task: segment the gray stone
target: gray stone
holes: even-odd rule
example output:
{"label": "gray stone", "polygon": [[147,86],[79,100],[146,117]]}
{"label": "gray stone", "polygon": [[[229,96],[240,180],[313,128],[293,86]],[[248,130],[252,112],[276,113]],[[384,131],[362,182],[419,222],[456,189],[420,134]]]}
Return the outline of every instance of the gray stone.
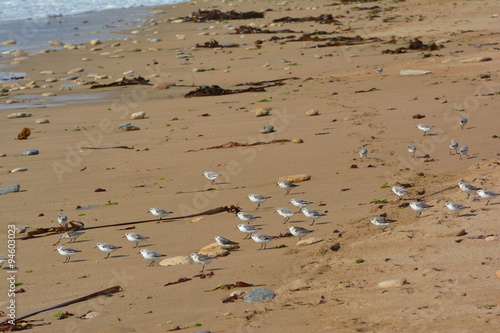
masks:
{"label": "gray stone", "polygon": [[22,152],[21,155],[25,156],[32,155],[38,155],[39,153],[40,152],[36,149],[29,149],[27,150]]}
{"label": "gray stone", "polygon": [[400,73],[401,76],[408,75],[420,75],[431,74],[432,72],[433,71],[421,70],[401,70]]}
{"label": "gray stone", "polygon": [[263,126],[259,128],[259,133],[265,134],[268,133],[274,132],[275,130],[273,125],[265,125],[267,126]]}
{"label": "gray stone", "polygon": [[0,189],[0,195],[1,195],[14,192],[18,192],[20,189],[20,184],[16,184],[8,186],[1,188]]}
{"label": "gray stone", "polygon": [[258,287],[253,289],[249,292],[243,298],[245,302],[259,302],[272,300],[275,296],[274,292],[266,288]]}
{"label": "gray stone", "polygon": [[79,78],[78,76],[66,76],[68,77],[64,77],[59,80],[63,81],[70,81],[75,80]]}

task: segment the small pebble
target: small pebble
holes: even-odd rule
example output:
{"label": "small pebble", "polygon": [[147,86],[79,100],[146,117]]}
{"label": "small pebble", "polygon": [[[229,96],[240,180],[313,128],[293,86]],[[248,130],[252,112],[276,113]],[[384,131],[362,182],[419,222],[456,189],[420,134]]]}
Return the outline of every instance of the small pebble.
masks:
{"label": "small pebble", "polygon": [[314,109],[310,109],[312,110],[308,110],[306,113],[306,116],[316,116],[320,114],[318,110]]}
{"label": "small pebble", "polygon": [[146,112],[140,111],[142,112],[137,112],[132,114],[130,118],[134,120],[139,119],[144,119],[146,115]]}
{"label": "small pebble", "polygon": [[27,150],[22,152],[21,155],[25,156],[34,155],[38,155],[39,153],[40,152],[36,149],[29,149]]}
{"label": "small pebble", "polygon": [[268,133],[274,132],[275,130],[273,125],[265,125],[267,126],[263,126],[259,128],[259,133],[265,134]]}
{"label": "small pebble", "polygon": [[257,302],[268,301],[272,300],[275,296],[274,292],[266,288],[258,287],[257,287],[248,292],[243,298],[245,302]]}
{"label": "small pebble", "polygon": [[378,287],[383,288],[398,287],[408,283],[407,282],[406,279],[394,279],[392,280],[388,280],[378,283]]}
{"label": "small pebble", "polygon": [[22,168],[16,168],[10,171],[11,173],[22,172],[28,171],[28,168],[20,167]]}
{"label": "small pebble", "polygon": [[128,131],[133,131],[140,130],[140,128],[136,126],[129,124],[131,123],[126,123],[126,124],[119,126],[119,128],[118,129],[123,132]]}
{"label": "small pebble", "polygon": [[15,185],[11,185],[1,188],[0,189],[0,195],[6,194],[9,193],[18,192],[20,189],[20,184],[13,184]]}

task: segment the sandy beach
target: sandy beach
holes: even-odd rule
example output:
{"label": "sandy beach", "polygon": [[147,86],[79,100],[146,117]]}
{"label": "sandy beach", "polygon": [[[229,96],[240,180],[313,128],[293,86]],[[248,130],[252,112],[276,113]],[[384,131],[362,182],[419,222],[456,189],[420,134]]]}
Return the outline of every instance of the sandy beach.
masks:
{"label": "sandy beach", "polygon": [[[85,43],[66,48],[66,39],[55,50],[12,58],[8,71],[26,74],[26,79],[4,82],[0,100],[0,188],[20,183],[20,192],[1,194],[0,254],[7,258],[8,224],[23,225],[31,228],[15,237],[15,269],[6,261],[0,271],[3,276],[15,275],[16,290],[24,289],[8,298],[9,280],[0,283],[0,316],[15,297],[17,317],[119,285],[123,290],[28,317],[36,332],[165,332],[169,331],[252,332],[495,332],[500,323],[499,197],[488,200],[459,190],[460,181],[500,194],[498,43],[500,6],[492,1],[382,1],[355,3],[340,1],[215,1],[183,3],[159,8],[145,26],[122,32],[127,38]],[[239,248],[208,264],[200,277],[201,264],[193,263],[151,267],[138,251],[149,248],[171,258],[187,256],[214,242],[216,234],[239,243]],[[84,234],[73,243],[65,239],[57,243],[80,251],[67,264],[56,250],[58,235],[36,234],[37,228],[58,228],[57,216],[61,213],[84,225]],[[186,218],[181,217],[231,205],[261,218],[251,223],[273,237],[265,249],[237,229],[240,219],[230,212]],[[265,17],[196,23],[180,20],[200,10],[263,12]],[[279,206],[299,210],[289,202],[293,197],[311,201],[308,207],[326,215],[313,221],[298,212],[286,224],[275,211]],[[271,301],[247,302],[241,296],[224,303],[233,291],[249,292],[256,287],[268,288],[276,295]],[[313,239],[310,245],[297,245],[298,237],[283,237],[291,224],[314,231],[301,239]],[[311,176],[287,192],[275,184],[281,177],[302,174]],[[199,87],[216,85],[235,94],[184,97]],[[152,220],[151,206],[171,211],[166,220],[105,227],[114,224]],[[141,76],[150,84],[122,85],[90,89],[92,85],[104,85]],[[105,259],[106,254],[94,248],[99,241],[122,247]],[[127,231],[150,237],[136,247],[123,236]],[[369,223],[377,215],[396,220],[384,228]],[[433,206],[419,215],[408,204],[417,200]],[[247,198],[252,193],[270,196],[259,208]],[[457,216],[444,206],[449,201],[467,206]],[[449,149],[451,139],[469,148],[467,155]],[[234,31],[242,25],[271,32],[244,34]],[[402,185],[409,193],[400,200],[390,189]],[[205,170],[222,174],[213,184],[202,174]],[[26,140],[16,139],[24,127],[32,133]],[[254,286],[221,289],[240,281]],[[425,136],[416,124],[434,126]],[[401,75],[404,70],[427,71],[418,75]],[[23,156],[21,152],[37,148],[39,155]],[[140,130],[119,131],[126,122]],[[275,130],[264,134],[258,130],[270,124]],[[413,158],[407,150],[408,144],[418,147]],[[130,119],[137,112],[145,112],[145,119]],[[369,152],[365,158],[357,153],[364,145]],[[212,40],[218,41],[217,47],[200,47]],[[317,20],[278,21],[285,17]],[[256,116],[257,109],[270,111],[264,116]],[[23,112],[32,113],[27,117],[8,116]],[[463,116],[469,120],[461,129],[459,122]],[[57,319],[64,312],[71,314],[67,319]],[[317,19],[331,15],[327,23]]]}

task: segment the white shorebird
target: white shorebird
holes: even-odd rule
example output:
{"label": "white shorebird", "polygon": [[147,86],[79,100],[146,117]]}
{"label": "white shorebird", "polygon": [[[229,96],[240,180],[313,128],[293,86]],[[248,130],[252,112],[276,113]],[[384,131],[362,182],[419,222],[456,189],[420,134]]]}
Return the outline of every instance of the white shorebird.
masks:
{"label": "white shorebird", "polygon": [[137,244],[132,248],[137,248],[138,244],[143,241],[150,238],[151,237],[144,236],[134,232],[127,232],[124,237],[128,238],[126,239],[132,242],[134,242]]}
{"label": "white shorebird", "polygon": [[283,189],[285,189],[287,190],[285,194],[286,195],[288,195],[291,189],[295,187],[296,187],[300,186],[298,185],[286,180],[281,180],[277,182],[277,186],[278,186]]}
{"label": "white shorebird", "polygon": [[431,130],[434,126],[423,124],[419,124],[416,126],[420,131],[421,129],[424,133],[424,137],[425,136],[427,132]]}
{"label": "white shorebird", "polygon": [[361,159],[364,157],[367,157],[368,151],[364,144],[362,147],[362,148],[359,149],[358,153]]}
{"label": "white shorebird", "polygon": [[462,155],[464,155],[468,157],[469,157],[468,153],[469,149],[467,146],[463,145],[462,145],[459,150],[460,158],[461,159],[462,159]]}
{"label": "white shorebird", "polygon": [[62,213],[60,213],[57,218],[57,220],[61,227],[63,227],[67,226],[68,219],[67,215],[66,215]]}
{"label": "white shorebird", "polygon": [[465,199],[469,199],[470,194],[477,193],[477,191],[481,189],[481,188],[476,187],[471,184],[464,182],[459,182],[458,185],[460,189],[461,190],[467,193],[467,198]]}
{"label": "white shorebird", "polygon": [[378,217],[374,217],[369,221],[376,226],[383,226],[382,232],[385,231],[386,227],[391,224],[391,223],[397,221],[395,220],[389,219],[383,216],[376,216]]}
{"label": "white shorebird", "polygon": [[447,202],[445,205],[447,208],[455,213],[454,217],[458,217],[460,211],[470,208],[461,204],[453,202]]}
{"label": "white shorebird", "polygon": [[211,184],[214,185],[215,180],[222,176],[223,175],[210,171],[206,171],[205,170],[204,175],[207,179],[211,180]]}
{"label": "white shorebird", "polygon": [[66,246],[57,246],[57,248],[53,251],[58,251],[60,255],[67,257],[64,262],[65,263],[69,263],[72,256],[80,252],[82,252]]}
{"label": "white shorebird", "polygon": [[142,254],[143,258],[147,260],[152,260],[152,262],[147,266],[154,266],[156,260],[162,257],[166,256],[155,251],[148,249],[141,249],[139,253]]}
{"label": "white shorebird", "polygon": [[284,207],[280,207],[275,210],[275,211],[284,218],[284,223],[288,222],[288,220],[297,212],[295,212],[288,208]]}
{"label": "white shorebird", "polygon": [[76,242],[77,238],[84,234],[84,232],[80,232],[72,230],[60,234],[59,239],[69,239],[71,240],[67,243]]}
{"label": "white shorebird", "polygon": [[303,199],[293,198],[290,201],[294,206],[299,207],[299,211],[297,212],[300,212],[300,209],[305,207],[313,203]]}
{"label": "white shorebird", "polygon": [[232,241],[224,237],[217,235],[214,238],[218,246],[225,249],[234,249],[239,243]]}
{"label": "white shorebird", "polygon": [[150,213],[157,217],[159,217],[159,219],[158,224],[161,220],[163,216],[164,217],[172,213],[173,212],[170,212],[160,208],[153,208],[155,207],[151,208],[150,209],[147,213]]}
{"label": "white shorebird", "polygon": [[417,149],[418,148],[414,145],[408,145],[407,148],[408,152],[412,155],[410,156],[413,157],[415,156],[415,153]]}
{"label": "white shorebird", "polygon": [[249,224],[239,224],[238,227],[239,230],[244,233],[247,233],[246,237],[244,239],[248,238],[251,234],[256,232],[257,231],[262,229]]}
{"label": "white shorebird", "polygon": [[259,218],[262,218],[259,216],[255,216],[249,213],[248,213],[241,211],[236,214],[241,221],[246,223],[250,223],[254,221]]}
{"label": "white shorebird", "polygon": [[98,247],[100,251],[107,253],[107,256],[103,259],[107,259],[110,255],[113,252],[123,247],[112,245],[113,244],[99,242],[94,248]]}
{"label": "white shorebird", "polygon": [[205,272],[204,271],[205,264],[207,264],[215,260],[217,260],[217,258],[210,257],[202,254],[196,253],[191,253],[190,258],[193,262],[202,264],[202,268],[201,272]]}
{"label": "white shorebird", "polygon": [[312,232],[313,232],[313,230],[309,230],[302,227],[299,227],[291,225],[288,228],[291,234],[296,237],[299,237],[299,242],[301,239],[301,238],[307,235]]}
{"label": "white shorebird", "polygon": [[420,217],[422,213],[432,207],[434,207],[433,205],[429,205],[423,202],[415,201],[414,201],[409,204],[412,209],[418,212],[419,212],[418,217]]}
{"label": "white shorebird", "polygon": [[467,124],[468,120],[466,117],[462,117],[459,121],[459,123],[461,127],[462,131],[464,127]]}
{"label": "white shorebird", "polygon": [[376,69],[377,74],[381,76],[383,76],[382,71],[383,73],[383,69],[384,68],[380,67]]}
{"label": "white shorebird", "polygon": [[482,189],[481,189],[477,191],[477,192],[480,197],[484,199],[487,199],[487,201],[486,205],[488,205],[490,200],[495,198],[500,195],[500,194],[488,190]]}
{"label": "white shorebird", "polygon": [[452,150],[455,150],[456,155],[458,152],[459,143],[457,141],[453,140],[452,139],[449,146],[450,150],[449,154],[451,155],[452,154]]}
{"label": "white shorebird", "polygon": [[311,224],[309,225],[313,225],[315,222],[315,220],[321,217],[326,215],[315,210],[305,207],[301,209],[302,213],[308,218],[312,219],[313,220]]}
{"label": "white shorebird", "polygon": [[258,194],[249,194],[248,197],[251,201],[258,204],[256,208],[256,210],[259,209],[260,205],[268,199],[272,197],[268,196],[266,196]]}
{"label": "white shorebird", "polygon": [[267,249],[266,248],[267,243],[268,243],[276,237],[272,236],[271,236],[260,233],[253,233],[252,235],[251,233],[251,238],[257,243],[261,243],[261,248],[260,246],[259,250],[263,249]]}
{"label": "white shorebird", "polygon": [[394,194],[398,195],[400,201],[402,198],[402,197],[410,193],[403,188],[398,186],[394,186],[391,188]]}

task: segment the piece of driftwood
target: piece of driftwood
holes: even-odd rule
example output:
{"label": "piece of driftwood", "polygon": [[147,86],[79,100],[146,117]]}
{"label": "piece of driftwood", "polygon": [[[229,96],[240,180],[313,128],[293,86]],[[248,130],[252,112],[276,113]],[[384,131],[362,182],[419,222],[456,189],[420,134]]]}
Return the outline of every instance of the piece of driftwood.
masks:
{"label": "piece of driftwood", "polygon": [[148,82],[151,80],[148,80],[140,76],[129,79],[123,77],[120,81],[116,81],[108,84],[97,84],[91,85],[90,89],[102,88],[119,86],[138,85],[152,85],[152,84]]}
{"label": "piece of driftwood", "polygon": [[195,152],[203,150],[220,149],[230,148],[237,147],[243,147],[254,146],[270,144],[291,142],[291,140],[289,139],[276,139],[278,140],[273,140],[265,142],[246,143],[232,142],[228,142],[224,144],[216,146],[209,147],[197,149],[198,150],[189,150],[185,152]]}
{"label": "piece of driftwood", "polygon": [[288,77],[290,78],[277,79],[273,80],[269,80],[254,82],[249,82],[236,84],[236,86],[261,86],[266,84],[279,83],[280,83],[286,80],[297,80],[301,78],[295,77]]}
{"label": "piece of driftwood", "polygon": [[126,146],[115,146],[113,147],[82,147],[79,149],[134,149],[134,146],[130,147]]}
{"label": "piece of driftwood", "polygon": [[[18,239],[24,240],[42,237],[57,234],[71,230],[87,230],[121,226],[154,222],[158,222],[158,219],[151,219],[153,220],[148,220],[127,222],[95,226],[85,228],[83,222],[69,222],[71,225],[71,227],[61,227],[41,228],[28,232],[26,236]],[[162,219],[163,223],[170,220],[175,220],[196,217],[196,216],[211,215],[217,214],[222,212],[226,212],[235,214],[242,210],[237,206],[232,205],[230,206],[219,207],[212,209],[199,213],[183,216]]]}
{"label": "piece of driftwood", "polygon": [[[19,321],[24,319],[46,311],[52,310],[70,305],[84,301],[94,298],[98,296],[111,294],[119,292],[124,289],[120,286],[115,286],[91,294],[86,296],[85,296],[72,300],[47,308],[33,312],[15,319],[15,322]],[[5,322],[0,324],[2,326]]]}

